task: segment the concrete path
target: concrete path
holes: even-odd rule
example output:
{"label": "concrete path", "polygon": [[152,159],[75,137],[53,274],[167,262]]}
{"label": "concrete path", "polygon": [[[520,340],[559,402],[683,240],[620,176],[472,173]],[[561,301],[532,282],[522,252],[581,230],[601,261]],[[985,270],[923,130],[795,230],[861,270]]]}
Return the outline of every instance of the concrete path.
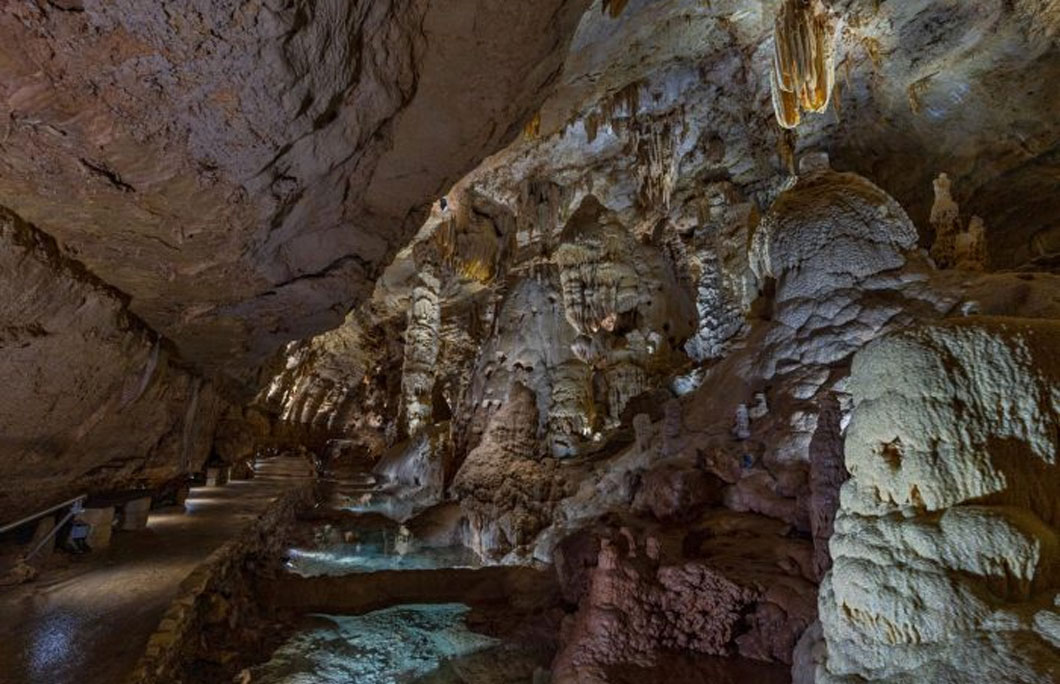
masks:
{"label": "concrete path", "polygon": [[147,530],[132,532],[115,532],[110,549],[77,557],[62,555],[35,582],[0,592],[0,684],[120,684],[136,663],[183,579],[216,548],[233,538],[278,495],[309,477],[308,463],[294,457],[270,459],[259,464],[259,477],[249,482],[233,482],[221,488],[193,488],[184,512],[176,508],[152,513]]}

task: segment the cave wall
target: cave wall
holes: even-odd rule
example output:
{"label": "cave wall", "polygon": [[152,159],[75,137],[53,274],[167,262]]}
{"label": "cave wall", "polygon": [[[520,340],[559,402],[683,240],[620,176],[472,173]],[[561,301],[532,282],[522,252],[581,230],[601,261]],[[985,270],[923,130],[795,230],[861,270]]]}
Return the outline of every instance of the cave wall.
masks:
{"label": "cave wall", "polygon": [[[572,605],[552,675],[559,681],[614,681],[624,667],[682,673],[672,653],[739,657],[793,668],[797,681],[904,681],[924,662],[944,681],[957,681],[959,653],[981,637],[954,636],[938,647],[919,644],[908,600],[875,601],[894,579],[922,599],[920,579],[864,567],[867,554],[855,531],[878,527],[916,547],[891,512],[851,509],[850,493],[865,476],[864,456],[852,457],[850,437],[862,403],[858,361],[896,334],[974,315],[1042,320],[1058,318],[1057,276],[1048,270],[1055,193],[1045,190],[1055,144],[1054,95],[1034,85],[1055,66],[1058,8],[1048,3],[832,3],[815,24],[834,36],[834,89],[823,112],[805,112],[795,130],[776,125],[770,79],[778,3],[633,1],[593,4],[576,31],[554,90],[523,134],[452,187],[378,281],[368,306],[342,326],[293,349],[269,396],[296,425],[332,420],[332,405],[360,406],[372,420],[343,420],[339,432],[408,492],[406,517],[439,502],[460,505],[464,542],[489,563],[552,562]],[[1019,665],[1022,681],[1044,681],[1049,628],[1051,579],[1012,605],[1005,596],[987,603],[1029,613],[1005,644],[1037,639],[1031,655],[978,662],[1000,672],[1006,662]],[[827,588],[850,580],[865,588],[858,614]],[[903,662],[888,669],[878,661],[895,634],[905,635]],[[960,573],[950,557],[931,558],[931,574]],[[901,566],[921,549],[897,548],[890,563]],[[1008,391],[1022,392],[1020,378],[999,370]],[[937,514],[900,509],[931,527]],[[1051,532],[1037,528],[1037,542],[1051,549]],[[905,369],[885,367],[875,384]]]}
{"label": "cave wall", "polygon": [[3,451],[5,477],[0,484],[0,517],[7,519],[73,495],[100,490],[128,488],[138,484],[159,485],[181,474],[198,470],[209,455],[218,417],[228,404],[212,384],[174,359],[172,345],[129,310],[127,299],[64,255],[53,240],[6,209],[0,211],[0,307],[4,324],[0,346],[0,377],[4,378],[3,412],[0,416],[0,447]]}
{"label": "cave wall", "polygon": [[[4,385],[13,388],[0,402],[2,466],[12,493],[2,514],[29,509],[68,490],[105,490],[179,474],[202,465],[218,422],[217,455],[230,460],[246,456],[265,439],[316,440],[316,430],[270,430],[279,413],[244,406],[271,376],[285,345],[339,325],[422,221],[427,207],[445,188],[515,136],[550,89],[586,1],[509,5],[473,0],[444,4],[413,0],[386,2],[180,2],[157,4],[74,1],[4,3],[0,10],[0,206],[5,207],[4,302],[0,307]],[[313,410],[338,408],[320,398]],[[13,496],[31,482],[33,496]]]}

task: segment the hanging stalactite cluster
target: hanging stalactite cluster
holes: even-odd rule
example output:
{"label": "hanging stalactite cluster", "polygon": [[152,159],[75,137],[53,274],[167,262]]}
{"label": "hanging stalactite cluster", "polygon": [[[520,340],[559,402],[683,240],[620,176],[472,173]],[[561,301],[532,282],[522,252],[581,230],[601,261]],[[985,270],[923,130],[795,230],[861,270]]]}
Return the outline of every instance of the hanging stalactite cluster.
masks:
{"label": "hanging stalactite cluster", "polygon": [[460,278],[485,284],[489,283],[495,277],[500,243],[493,223],[489,218],[476,213],[467,202],[460,202],[453,208],[453,217],[439,226],[431,236],[445,274],[455,275]]}
{"label": "hanging stalactite cluster", "polygon": [[636,159],[635,172],[638,184],[638,201],[641,206],[669,210],[677,174],[679,160],[677,150],[682,122],[682,112],[678,111],[663,117],[634,122],[631,139],[631,150]]}
{"label": "hanging stalactite cluster", "polygon": [[835,74],[832,26],[819,0],[785,0],[775,24],[775,51],[771,77],[772,97],[776,118],[783,128],[794,129],[801,121],[803,112],[823,112],[830,102]]}
{"label": "hanging stalactite cluster", "polygon": [[643,84],[639,81],[634,81],[601,101],[598,107],[585,116],[584,123],[588,143],[594,142],[602,125],[610,125],[612,129],[619,129],[628,121],[636,117],[640,107],[640,91]]}

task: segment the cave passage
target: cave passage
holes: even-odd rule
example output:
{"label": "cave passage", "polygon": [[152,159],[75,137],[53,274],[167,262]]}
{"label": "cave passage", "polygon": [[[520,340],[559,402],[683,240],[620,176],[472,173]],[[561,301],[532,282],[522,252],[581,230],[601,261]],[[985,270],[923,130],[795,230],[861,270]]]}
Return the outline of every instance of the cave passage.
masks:
{"label": "cave passage", "polygon": [[1060,683],[1060,97],[1060,0],[166,0],[24,0],[0,2],[0,684],[982,684]]}

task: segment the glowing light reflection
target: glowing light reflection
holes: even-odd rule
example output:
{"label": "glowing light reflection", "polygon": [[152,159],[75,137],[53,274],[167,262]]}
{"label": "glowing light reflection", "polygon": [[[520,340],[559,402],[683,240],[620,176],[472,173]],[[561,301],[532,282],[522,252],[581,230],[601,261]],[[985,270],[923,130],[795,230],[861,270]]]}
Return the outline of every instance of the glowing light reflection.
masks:
{"label": "glowing light reflection", "polygon": [[403,554],[384,551],[382,544],[374,543],[340,544],[328,550],[313,550],[294,548],[287,550],[287,567],[294,573],[307,577],[326,575],[339,575],[375,572],[387,570],[411,570],[449,568],[474,568],[480,565],[473,553],[465,547],[453,547],[413,549]]}
{"label": "glowing light reflection", "polygon": [[80,626],[75,618],[68,614],[51,615],[39,624],[34,632],[31,646],[30,663],[32,671],[43,677],[57,666],[69,660],[69,653]]}

